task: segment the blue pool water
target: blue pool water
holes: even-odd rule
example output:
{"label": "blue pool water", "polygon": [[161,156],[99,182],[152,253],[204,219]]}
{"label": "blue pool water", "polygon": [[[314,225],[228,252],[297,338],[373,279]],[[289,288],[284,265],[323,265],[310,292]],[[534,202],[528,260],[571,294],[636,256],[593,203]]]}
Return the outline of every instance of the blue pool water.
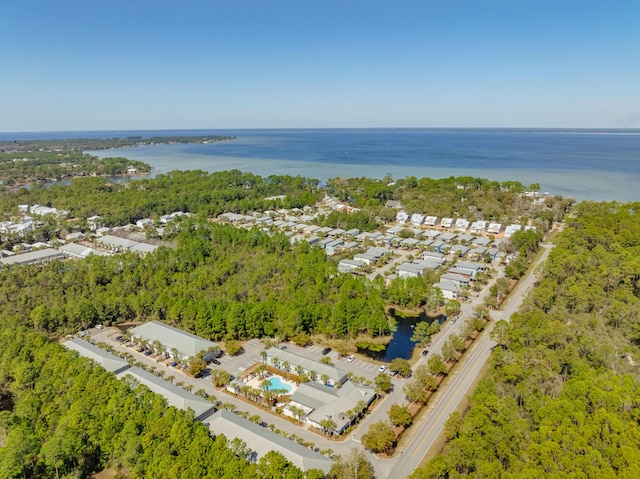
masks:
{"label": "blue pool water", "polygon": [[290,393],[291,389],[291,386],[284,383],[283,383],[279,377],[272,377],[269,381],[270,385],[268,386],[268,390],[277,390],[275,389],[281,390],[283,389]]}

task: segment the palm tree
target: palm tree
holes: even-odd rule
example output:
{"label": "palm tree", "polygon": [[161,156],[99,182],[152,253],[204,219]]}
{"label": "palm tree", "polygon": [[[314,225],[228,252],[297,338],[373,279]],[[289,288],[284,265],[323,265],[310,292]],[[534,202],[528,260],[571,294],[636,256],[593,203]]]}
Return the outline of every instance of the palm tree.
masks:
{"label": "palm tree", "polygon": [[295,368],[295,370],[298,376],[301,376],[303,374],[304,370],[304,369],[301,365],[297,365]]}
{"label": "palm tree", "polygon": [[309,373],[309,376],[312,381],[316,381],[317,379],[317,372],[313,370],[312,369]]}
{"label": "palm tree", "polygon": [[324,419],[319,422],[319,424],[323,430],[324,435],[325,434],[329,434],[334,435],[335,433],[335,429],[337,425],[334,420],[328,417],[329,418]]}
{"label": "palm tree", "polygon": [[268,371],[267,370],[267,365],[265,364],[261,364],[257,366],[256,370],[255,370],[258,375],[259,378],[262,379],[264,372]]}
{"label": "palm tree", "polygon": [[262,358],[264,364],[265,362],[266,364],[267,357],[267,353],[266,351],[262,351],[260,354]]}
{"label": "palm tree", "polygon": [[365,412],[367,408],[367,404],[366,401],[362,400],[359,400],[356,404],[354,408],[357,412],[358,410],[358,415],[360,416]]}
{"label": "palm tree", "polygon": [[167,379],[172,385],[174,380],[175,380],[175,376],[171,375],[167,377]]}
{"label": "palm tree", "polygon": [[272,363],[274,366],[274,367],[279,369],[280,367],[280,361],[278,357],[274,357],[273,359],[272,357]]}
{"label": "palm tree", "polygon": [[295,416],[298,420],[298,421],[302,423],[302,420],[305,414],[305,412],[303,408],[296,406],[290,406],[289,409]]}
{"label": "palm tree", "polygon": [[284,361],[283,365],[283,369],[287,372],[291,371],[290,370],[290,363],[288,361]]}
{"label": "palm tree", "polygon": [[269,380],[266,379],[260,382],[260,387],[264,392],[268,391],[271,384]]}
{"label": "palm tree", "polygon": [[321,375],[321,380],[323,384],[327,385],[329,379],[328,375],[324,374]]}

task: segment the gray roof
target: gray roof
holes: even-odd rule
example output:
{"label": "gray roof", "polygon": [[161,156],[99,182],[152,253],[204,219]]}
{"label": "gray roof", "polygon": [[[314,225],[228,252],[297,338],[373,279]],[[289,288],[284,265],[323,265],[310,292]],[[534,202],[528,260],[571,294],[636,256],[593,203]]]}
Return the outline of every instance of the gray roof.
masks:
{"label": "gray roof", "polygon": [[455,283],[449,283],[446,282],[442,283],[437,283],[433,284],[433,287],[439,289],[443,291],[447,291],[458,292],[459,288],[457,284]]}
{"label": "gray roof", "polygon": [[79,338],[73,338],[63,343],[62,345],[68,349],[76,351],[82,356],[91,359],[108,371],[116,374],[130,367],[127,361],[84,340]]}
{"label": "gray roof", "polygon": [[111,254],[106,252],[87,247],[74,243],[71,243],[60,246],[59,248],[65,255],[76,258],[85,258],[92,254],[100,256],[111,256]]}
{"label": "gray roof", "polygon": [[194,356],[201,351],[219,346],[216,343],[155,320],[149,322],[131,329],[131,333],[141,337],[149,341],[158,341],[169,350],[175,348],[181,355],[189,357]]}
{"label": "gray roof", "polygon": [[99,241],[98,242],[112,247],[123,248],[129,249],[137,244],[137,242],[116,236],[112,235],[106,235],[96,240]]}
{"label": "gray roof", "polygon": [[63,253],[53,248],[47,248],[45,249],[39,250],[8,257],[0,258],[0,263],[4,263],[6,265],[11,265],[18,264],[18,265],[35,263],[49,261],[58,258],[62,258],[64,257]]}
{"label": "gray roof", "polygon": [[482,270],[486,269],[486,265],[482,263],[475,262],[469,261],[460,261],[456,263],[456,267],[458,268],[474,270],[474,271],[478,270]]}
{"label": "gray roof", "polygon": [[147,253],[154,252],[158,247],[158,246],[145,243],[142,243],[138,242],[138,243],[131,247],[131,251],[135,251],[140,253]]}
{"label": "gray roof", "polygon": [[338,431],[340,431],[349,423],[350,417],[345,413],[354,408],[359,401],[364,400],[368,405],[375,397],[375,393],[374,389],[348,381],[339,388],[334,388],[311,382],[301,384],[291,397],[291,401],[298,403],[313,409],[313,411],[307,415],[307,418],[317,423],[330,416],[336,422]]}
{"label": "gray roof", "polygon": [[447,242],[452,240],[458,236],[454,233],[449,232],[445,232],[441,234],[438,237],[439,240]]}
{"label": "gray roof", "polygon": [[473,240],[473,244],[483,246],[487,246],[491,241],[489,238],[485,237],[478,237]]}
{"label": "gray roof", "polygon": [[457,283],[468,284],[470,281],[469,277],[454,273],[446,273],[440,276],[440,282],[452,281]]}
{"label": "gray roof", "polygon": [[185,411],[191,409],[194,413],[194,417],[198,420],[209,415],[213,412],[214,408],[212,403],[181,388],[142,369],[137,367],[133,367],[119,374],[118,379],[129,375],[137,384],[143,384],[153,392],[164,397],[169,405]]}
{"label": "gray roof", "polygon": [[272,347],[266,351],[269,358],[278,358],[281,363],[285,361],[289,362],[292,366],[301,366],[308,371],[315,371],[319,377],[325,375],[334,381],[341,382],[346,377],[347,373],[346,371],[336,368],[288,351]]}
{"label": "gray roof", "polygon": [[311,469],[321,469],[325,474],[329,472],[333,461],[329,458],[277,434],[266,428],[262,427],[227,410],[220,410],[203,420],[209,424],[210,430],[215,434],[222,434],[230,440],[238,438],[244,441],[250,449],[260,457],[273,450],[279,452],[295,466],[304,471]]}

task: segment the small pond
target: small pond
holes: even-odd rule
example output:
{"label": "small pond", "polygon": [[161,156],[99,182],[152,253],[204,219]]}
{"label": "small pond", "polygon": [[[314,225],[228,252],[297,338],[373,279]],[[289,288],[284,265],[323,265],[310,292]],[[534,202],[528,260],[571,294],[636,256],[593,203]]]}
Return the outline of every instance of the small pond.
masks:
{"label": "small pond", "polygon": [[428,317],[425,314],[417,317],[395,317],[396,323],[396,329],[393,334],[392,339],[388,345],[386,351],[376,358],[382,361],[389,362],[396,358],[400,358],[407,359],[411,358],[415,345],[411,339],[415,325],[423,321],[431,322],[437,319],[441,324],[446,320],[446,316],[443,315],[435,319]]}

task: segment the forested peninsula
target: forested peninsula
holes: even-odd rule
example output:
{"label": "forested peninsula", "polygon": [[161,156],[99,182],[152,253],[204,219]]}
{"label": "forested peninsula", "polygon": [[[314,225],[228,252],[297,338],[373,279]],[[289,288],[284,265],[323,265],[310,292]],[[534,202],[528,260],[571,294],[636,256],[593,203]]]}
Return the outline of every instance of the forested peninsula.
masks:
{"label": "forested peninsula", "polygon": [[235,139],[228,136],[177,136],[173,137],[154,137],[146,138],[140,137],[92,139],[41,140],[0,141],[0,189],[23,186],[29,184],[60,181],[66,179],[88,176],[105,176],[144,175],[151,171],[151,166],[144,162],[118,157],[100,159],[94,155],[84,154],[85,150],[101,150],[134,147],[143,145],[185,143],[202,144]]}

